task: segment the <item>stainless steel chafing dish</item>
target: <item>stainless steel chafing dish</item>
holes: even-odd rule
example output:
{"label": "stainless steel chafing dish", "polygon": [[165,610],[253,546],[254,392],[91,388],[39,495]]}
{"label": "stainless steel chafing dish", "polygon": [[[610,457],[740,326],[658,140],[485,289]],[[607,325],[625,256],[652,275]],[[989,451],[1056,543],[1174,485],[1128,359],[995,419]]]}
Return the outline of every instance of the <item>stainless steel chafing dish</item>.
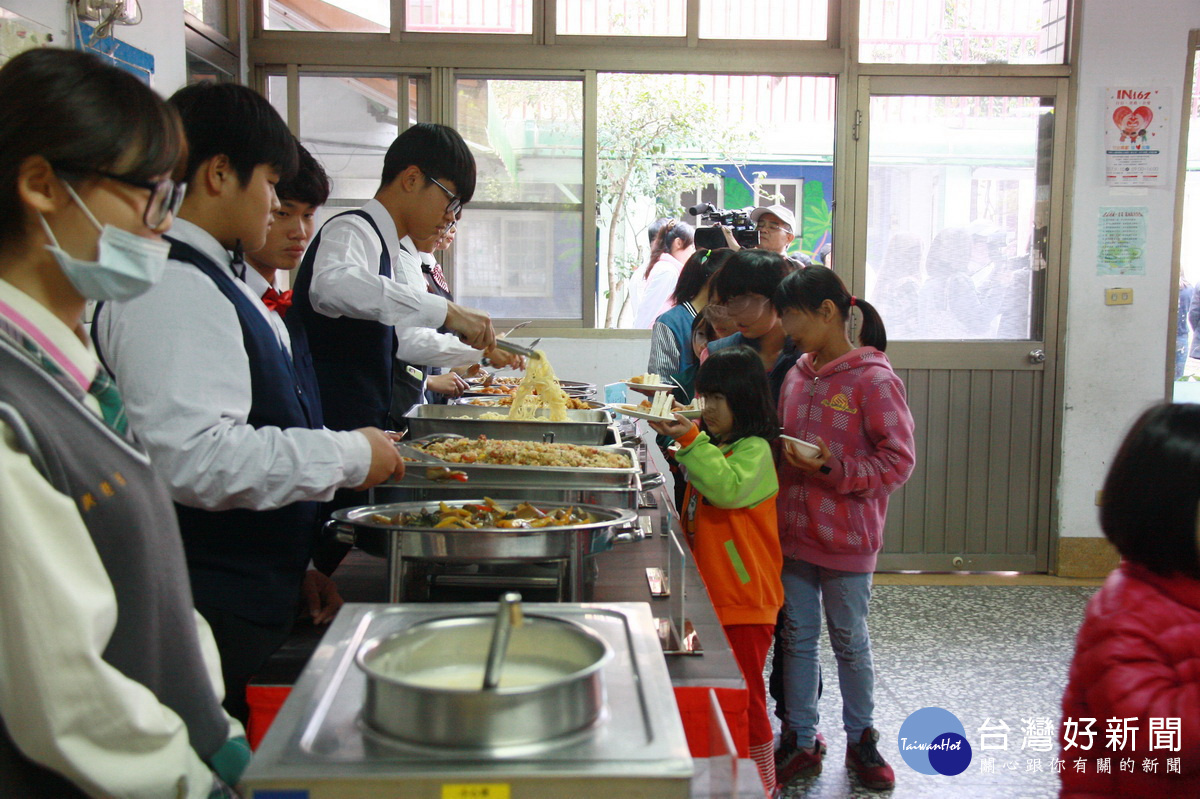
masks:
{"label": "stainless steel chafing dish", "polygon": [[[366,722],[367,675],[355,662],[369,642],[404,633],[423,623],[487,613],[495,607],[464,603],[429,605],[345,605],[328,630],[263,741],[240,784],[247,799],[296,794],[316,799],[364,799],[398,795],[411,799],[444,799],[448,796],[510,796],[528,799],[642,797],[687,798],[694,769],[653,619],[646,603],[524,605],[528,614],[574,622],[605,640],[614,654],[602,664],[605,700],[597,721],[582,730],[533,743],[490,748],[426,745],[379,732]],[[482,723],[467,715],[449,722],[468,726]]]}
{"label": "stainless steel chafing dish", "polygon": [[591,445],[615,444],[618,440],[613,424],[613,416],[606,410],[567,410],[568,422],[556,422],[549,419],[547,410],[543,409],[537,413],[544,421],[499,420],[478,418],[488,414],[507,413],[508,407],[484,407],[469,405],[449,405],[417,404],[405,414],[410,437],[417,438],[442,433],[453,433],[473,438],[482,434],[494,439],[508,439],[526,441],[547,441]]}
{"label": "stainless steel chafing dish", "polygon": [[[423,562],[454,564],[530,564],[556,562],[558,570],[557,581],[560,601],[582,601],[585,593],[585,558],[596,552],[608,550],[618,529],[636,522],[636,513],[630,510],[589,505],[573,505],[589,514],[594,521],[552,527],[513,529],[486,528],[462,529],[407,526],[384,521],[378,518],[438,510],[440,500],[367,506],[337,510],[326,526],[341,541],[354,544],[368,553],[389,559],[389,600],[400,601],[413,593],[409,586],[413,565]],[[452,507],[483,504],[482,496],[469,499],[446,500],[445,504]],[[557,510],[567,505],[538,502],[536,507],[545,511]],[[515,501],[497,503],[503,506],[516,505]]]}
{"label": "stainless steel chafing dish", "polygon": [[[506,465],[479,463],[446,463],[451,469],[467,473],[469,483],[484,486],[511,486],[535,488],[541,486],[570,487],[624,487],[637,486],[642,469],[635,450],[631,448],[605,446],[604,450],[626,454],[630,466],[618,468],[570,467]],[[413,469],[414,473],[406,475],[397,485],[409,485],[424,484],[428,482]],[[421,444],[422,440],[413,440],[412,444]],[[424,437],[428,440],[434,437]]]}

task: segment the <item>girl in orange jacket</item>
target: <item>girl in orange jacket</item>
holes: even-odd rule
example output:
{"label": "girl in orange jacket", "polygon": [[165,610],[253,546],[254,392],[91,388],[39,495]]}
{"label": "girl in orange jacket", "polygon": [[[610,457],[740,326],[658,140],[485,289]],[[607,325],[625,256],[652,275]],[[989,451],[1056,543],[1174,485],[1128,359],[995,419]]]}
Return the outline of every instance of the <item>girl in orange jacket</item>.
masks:
{"label": "girl in orange jacket", "polygon": [[704,400],[701,430],[677,413],[673,422],[651,422],[657,432],[675,438],[681,447],[676,459],[687,470],[688,484],[681,516],[696,563],[747,683],[749,694],[750,749],[769,795],[775,788],[772,729],[767,715],[763,674],[765,658],[773,637],[776,617],[783,601],[782,562],[775,503],[778,485],[769,442],[778,436],[778,420],[760,358],[750,347],[736,346],[717,351],[698,368],[695,393]]}

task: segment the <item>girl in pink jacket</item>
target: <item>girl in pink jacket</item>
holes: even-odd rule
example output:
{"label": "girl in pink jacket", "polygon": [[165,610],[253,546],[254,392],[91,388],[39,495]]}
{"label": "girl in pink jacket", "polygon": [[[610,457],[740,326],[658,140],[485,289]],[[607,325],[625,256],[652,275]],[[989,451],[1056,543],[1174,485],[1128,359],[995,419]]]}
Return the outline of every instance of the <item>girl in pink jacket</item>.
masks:
{"label": "girl in pink jacket", "polygon": [[[820,773],[825,745],[817,731],[820,678],[818,648],[823,603],[837,662],[847,740],[846,765],[868,789],[891,789],[895,773],[879,753],[873,718],[874,674],[867,620],[872,574],[882,542],[888,495],[906,481],[914,466],[913,421],[905,399],[905,389],[883,353],[887,339],[881,318],[871,305],[852,296],[832,269],[813,267],[786,276],[773,298],[785,331],[804,354],[786,376],[780,397],[779,412],[784,434],[813,443],[820,451],[808,457],[793,444],[786,442],[780,467],[779,524],[784,562],[785,607],[782,616],[783,681],[785,702],[784,732],[776,762],[779,783]],[[858,348],[850,340],[849,325],[862,319]]]}

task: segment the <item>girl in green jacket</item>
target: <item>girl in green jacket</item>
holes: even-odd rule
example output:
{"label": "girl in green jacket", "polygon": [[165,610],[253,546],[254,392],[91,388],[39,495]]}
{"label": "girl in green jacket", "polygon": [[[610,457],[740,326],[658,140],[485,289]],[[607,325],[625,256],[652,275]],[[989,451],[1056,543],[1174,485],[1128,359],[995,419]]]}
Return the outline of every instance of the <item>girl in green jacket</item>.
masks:
{"label": "girl in green jacket", "polygon": [[760,357],[750,347],[736,346],[717,351],[698,368],[695,391],[704,403],[702,430],[677,413],[673,422],[651,422],[655,431],[673,438],[681,445],[676,459],[687,470],[688,484],[681,516],[695,560],[748,686],[750,754],[755,759],[768,794],[775,789],[772,729],[767,714],[763,673],[766,654],[773,638],[776,616],[783,602],[782,561],[775,506],[778,484],[769,442],[778,436],[778,421]]}

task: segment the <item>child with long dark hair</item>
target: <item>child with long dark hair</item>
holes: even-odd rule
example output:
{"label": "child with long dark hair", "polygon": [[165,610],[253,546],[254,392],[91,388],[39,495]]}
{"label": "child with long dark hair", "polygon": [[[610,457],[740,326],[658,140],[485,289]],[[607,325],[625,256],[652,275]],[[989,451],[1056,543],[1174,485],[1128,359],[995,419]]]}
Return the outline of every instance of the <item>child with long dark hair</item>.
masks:
{"label": "child with long dark hair", "polygon": [[888,495],[907,480],[914,466],[913,421],[905,400],[905,388],[885,357],[886,331],[873,306],[851,295],[833,270],[813,267],[790,274],[783,280],[773,298],[785,331],[803,354],[784,379],[780,400],[780,419],[785,434],[816,444],[820,452],[807,456],[789,441],[779,471],[781,493],[779,514],[785,598],[781,638],[785,712],[782,744],[776,760],[781,783],[820,773],[825,746],[817,730],[817,704],[821,682],[818,649],[823,604],[837,663],[847,744],[846,763],[868,789],[890,789],[894,784],[894,772],[879,753],[873,717],[874,672],[867,622],[872,574],[881,545]]}
{"label": "child with long dark hair", "polygon": [[635,271],[631,278],[634,300],[634,328],[651,329],[656,318],[673,306],[671,298],[684,265],[695,251],[694,238],[694,228],[686,222],[672,219],[667,221],[660,229],[654,240],[649,260],[645,267]]}
{"label": "child with long dark hair", "polygon": [[776,617],[783,600],[780,548],[775,501],[779,488],[769,443],[779,434],[776,413],[760,358],[750,347],[736,346],[714,353],[697,371],[696,394],[704,400],[701,430],[678,413],[673,422],[652,422],[654,430],[677,440],[681,447],[676,457],[687,470],[689,480],[681,515],[690,545],[716,611],[741,668],[749,690],[750,755],[755,759],[768,794],[775,789],[772,730],[766,711],[763,672],[766,654],[772,641]]}
{"label": "child with long dark hair", "polygon": [[[1138,796],[1200,796],[1200,755],[1194,743],[1200,739],[1200,675],[1195,667],[1200,655],[1200,558],[1197,551],[1198,509],[1200,502],[1200,404],[1166,404],[1148,409],[1134,424],[1117,453],[1103,487],[1099,526],[1123,559],[1089,603],[1079,633],[1063,699],[1062,758],[1084,764],[1084,768],[1066,768],[1061,772],[1061,797]],[[1160,755],[1168,761],[1155,772],[1145,768],[1100,770],[1099,759],[1155,762]],[[1119,739],[1106,734],[1117,721],[1123,731]],[[1172,774],[1172,758],[1179,758]]]}

